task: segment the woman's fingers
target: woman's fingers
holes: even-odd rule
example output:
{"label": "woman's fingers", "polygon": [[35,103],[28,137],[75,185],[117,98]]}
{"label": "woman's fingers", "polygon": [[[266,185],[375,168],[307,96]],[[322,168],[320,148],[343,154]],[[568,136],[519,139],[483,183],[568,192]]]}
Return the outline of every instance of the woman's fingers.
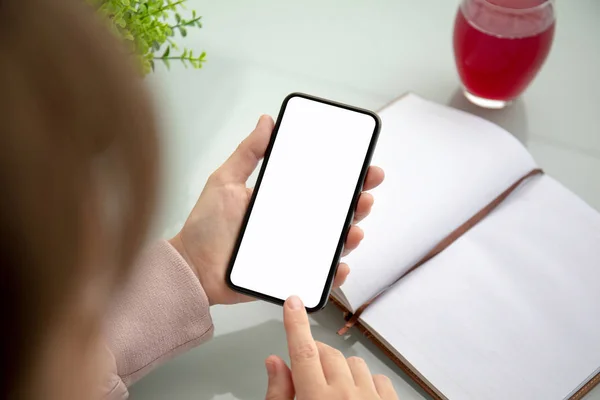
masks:
{"label": "woman's fingers", "polygon": [[357,248],[364,237],[364,233],[360,227],[353,225],[349,230],[342,255],[342,256],[346,256],[352,251]]}
{"label": "woman's fingers", "polygon": [[[312,336],[309,322],[305,307],[297,296],[292,296],[285,301],[284,308],[284,324],[286,332],[291,363],[291,379],[296,397],[301,398],[328,399],[341,395],[345,398],[364,398],[368,393],[368,398],[379,398],[385,400],[398,400],[390,380],[382,375],[371,376],[370,371],[362,359],[352,357],[346,360],[341,352],[322,343],[315,342]],[[270,378],[267,399],[276,400],[288,400],[292,394],[289,383],[283,380],[284,375],[276,375],[275,372],[280,365],[280,358],[269,357],[266,363]],[[285,368],[281,367],[282,373]]]}
{"label": "woman's fingers", "polygon": [[362,192],[359,198],[354,216],[354,224],[358,223],[368,216],[370,213],[374,203],[374,197],[370,193]]}
{"label": "woman's fingers", "polygon": [[326,380],[329,385],[350,385],[354,384],[352,374],[344,356],[340,351],[320,342],[317,342],[318,349],[322,367]]}
{"label": "woman's fingers", "polygon": [[346,280],[350,272],[350,269],[348,265],[344,263],[340,263],[338,266],[334,280],[333,285],[334,289],[335,288],[342,286]]}
{"label": "woman's fingers", "polygon": [[367,191],[375,188],[380,185],[383,181],[385,177],[384,171],[380,167],[374,166],[370,166],[366,176],[365,181],[363,185],[363,190]]}
{"label": "woman's fingers", "polygon": [[265,399],[268,400],[293,400],[295,396],[295,392],[290,369],[280,357],[276,356],[271,356],[264,360],[268,375],[268,387]]}
{"label": "woman's fingers", "polygon": [[347,363],[351,371],[355,385],[373,390],[376,390],[373,378],[368,367],[366,363],[362,358],[356,357],[351,357],[347,359]]}
{"label": "woman's fingers", "polygon": [[346,239],[344,251],[342,256],[346,256],[352,251],[357,248],[364,237],[364,233],[361,228],[355,225],[364,219],[370,214],[374,201],[374,197],[369,193],[363,192],[360,196],[354,216],[353,223],[349,231]]}
{"label": "woman's fingers", "polygon": [[284,308],[284,324],[286,333],[291,364],[292,376],[294,384],[299,395],[299,388],[316,388],[321,385],[325,385],[326,381],[319,356],[317,346],[311,334],[310,325],[305,308],[300,298],[296,296],[292,296],[285,301]]}
{"label": "woman's fingers", "polygon": [[382,375],[373,375],[372,379],[378,393],[381,399],[386,400],[398,400],[398,398],[392,383],[390,379],[386,376]]}
{"label": "woman's fingers", "polygon": [[222,183],[232,183],[245,184],[249,177],[254,171],[260,161],[264,156],[266,150],[274,127],[274,120],[268,115],[261,116],[255,129],[249,136],[242,141],[238,147],[224,163],[220,168],[215,171],[211,177],[214,181]]}

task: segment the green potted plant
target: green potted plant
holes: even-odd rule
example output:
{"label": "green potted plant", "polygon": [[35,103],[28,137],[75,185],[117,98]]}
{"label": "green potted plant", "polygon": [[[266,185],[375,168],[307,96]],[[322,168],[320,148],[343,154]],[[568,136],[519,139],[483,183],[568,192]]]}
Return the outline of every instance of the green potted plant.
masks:
{"label": "green potted plant", "polygon": [[189,11],[185,9],[185,0],[87,0],[100,14],[106,18],[110,29],[132,47],[132,52],[139,60],[142,72],[146,74],[154,69],[156,62],[163,62],[169,69],[171,61],[176,60],[183,63],[186,67],[201,68],[206,56],[205,52],[195,55],[193,50],[179,47],[176,42],[176,37],[187,37],[188,29],[201,28],[201,17],[197,15],[196,10]]}

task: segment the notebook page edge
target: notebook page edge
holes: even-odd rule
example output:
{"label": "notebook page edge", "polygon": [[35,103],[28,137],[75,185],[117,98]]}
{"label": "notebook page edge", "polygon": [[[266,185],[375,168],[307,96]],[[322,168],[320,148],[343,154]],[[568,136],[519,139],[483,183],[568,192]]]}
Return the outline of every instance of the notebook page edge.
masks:
{"label": "notebook page edge", "polygon": [[337,301],[350,312],[354,312],[347,298],[343,292],[343,287],[340,287],[332,289],[330,296],[334,298]]}
{"label": "notebook page edge", "polygon": [[575,389],[565,398],[571,400],[578,400],[582,399],[593,389],[600,383],[600,365],[592,374]]}

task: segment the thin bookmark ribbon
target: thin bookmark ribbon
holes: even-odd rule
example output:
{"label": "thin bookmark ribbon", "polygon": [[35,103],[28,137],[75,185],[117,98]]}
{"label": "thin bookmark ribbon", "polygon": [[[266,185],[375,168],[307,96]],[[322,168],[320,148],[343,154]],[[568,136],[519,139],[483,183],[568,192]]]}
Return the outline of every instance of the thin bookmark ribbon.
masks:
{"label": "thin bookmark ribbon", "polygon": [[339,335],[345,335],[349,329],[354,326],[366,308],[379,298],[383,294],[403,278],[421,266],[444,250],[492,212],[496,208],[513,192],[525,181],[530,178],[537,175],[543,174],[543,170],[539,169],[534,169],[519,179],[490,203],[443,239],[420,260],[389,285],[384,288],[362,305],[352,314],[346,316],[347,320],[346,324],[336,333]]}

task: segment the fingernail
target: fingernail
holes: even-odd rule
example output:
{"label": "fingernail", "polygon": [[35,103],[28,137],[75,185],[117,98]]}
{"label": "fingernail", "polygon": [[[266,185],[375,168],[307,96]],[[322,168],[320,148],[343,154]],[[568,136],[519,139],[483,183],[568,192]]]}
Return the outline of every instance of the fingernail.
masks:
{"label": "fingernail", "polygon": [[266,360],[265,363],[265,365],[269,378],[273,378],[276,375],[277,371],[276,365],[272,362],[268,360]]}
{"label": "fingernail", "polygon": [[302,308],[303,308],[303,304],[301,300],[298,296],[292,296],[288,298],[287,303],[290,309],[293,310],[298,310]]}
{"label": "fingernail", "polygon": [[260,124],[264,117],[264,115],[261,115],[259,118],[259,119],[256,126],[258,127]]}

